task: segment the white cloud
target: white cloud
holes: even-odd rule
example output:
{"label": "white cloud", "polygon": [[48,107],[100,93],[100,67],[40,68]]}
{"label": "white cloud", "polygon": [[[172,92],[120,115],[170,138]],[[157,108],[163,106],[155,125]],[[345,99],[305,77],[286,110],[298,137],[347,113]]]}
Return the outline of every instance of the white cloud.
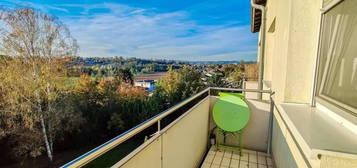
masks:
{"label": "white cloud", "polygon": [[[115,3],[103,3],[101,4],[84,5],[80,4],[57,5],[42,7],[36,4],[40,8],[49,8],[55,10],[67,9],[65,7],[71,7],[82,8],[81,15],[77,16],[65,15],[59,17],[70,29],[73,35],[77,40],[80,46],[80,56],[89,57],[104,57],[121,56],[145,58],[172,59],[181,60],[238,60],[242,59],[249,60],[256,60],[256,46],[257,36],[250,33],[249,26],[234,26],[230,23],[223,25],[200,25],[194,20],[190,20],[189,15],[186,11],[180,11],[165,13],[160,13],[153,9],[145,9],[133,7]],[[104,9],[108,12],[96,13],[90,12],[96,9]]]}
{"label": "white cloud", "polygon": [[69,12],[68,10],[64,8],[58,7],[52,5],[40,4],[25,1],[15,0],[4,0],[4,5],[11,7],[21,6],[34,8],[37,9],[38,9],[44,12],[48,12],[48,10],[55,10],[64,12],[68,13]]}
{"label": "white cloud", "polygon": [[[109,57],[117,55],[133,57],[148,58],[157,58],[187,60],[238,60],[242,59],[251,60],[255,60],[256,54],[256,36],[249,33],[249,26],[238,26],[232,27],[228,25],[202,26],[187,18],[185,11],[181,11],[168,13],[155,13],[153,9],[149,10],[134,8],[122,5],[116,6],[107,4],[95,6],[99,8],[108,7],[112,13],[98,14],[82,17],[78,20],[65,20],[74,35],[78,40],[81,47],[81,56],[98,56]],[[86,10],[94,9],[93,6],[89,7],[87,5]]]}

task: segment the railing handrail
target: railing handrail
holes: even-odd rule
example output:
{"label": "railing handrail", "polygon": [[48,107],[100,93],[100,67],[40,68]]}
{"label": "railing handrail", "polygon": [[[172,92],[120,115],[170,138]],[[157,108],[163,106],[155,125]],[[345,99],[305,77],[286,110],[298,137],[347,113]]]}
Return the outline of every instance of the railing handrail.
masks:
{"label": "railing handrail", "polygon": [[268,93],[272,94],[271,90],[248,89],[227,88],[213,87],[208,87],[200,92],[188,98],[174,106],[158,114],[147,120],[132,128],[117,136],[97,147],[82,155],[60,167],[61,168],[76,168],[81,167],[100,156],[129,139],[155,123],[159,121],[173,112],[179,108],[185,105],[189,102],[198,97],[208,92],[210,97],[210,90],[217,90],[234,91],[251,92]]}
{"label": "railing handrail", "polygon": [[214,87],[210,87],[210,89],[217,90],[231,91],[235,91],[250,92],[265,93],[272,93],[272,91],[271,90],[267,90],[251,89],[246,89],[230,88]]}

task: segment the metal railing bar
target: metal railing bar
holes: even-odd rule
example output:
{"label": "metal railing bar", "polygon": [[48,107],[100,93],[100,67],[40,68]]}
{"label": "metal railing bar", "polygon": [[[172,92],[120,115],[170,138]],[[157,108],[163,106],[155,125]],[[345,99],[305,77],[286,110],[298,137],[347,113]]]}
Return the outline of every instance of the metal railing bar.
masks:
{"label": "metal railing bar", "polygon": [[161,120],[158,120],[157,123],[157,128],[158,126],[157,131],[158,132],[160,132],[161,128]]}
{"label": "metal railing bar", "polygon": [[271,154],[272,137],[273,126],[274,110],[274,105],[275,107],[274,101],[272,96],[276,93],[274,92],[273,91],[270,95],[270,112],[269,117],[268,132],[268,136],[267,149],[267,153],[270,154]]}
{"label": "metal railing bar", "polygon": [[251,92],[266,93],[270,93],[273,91],[269,90],[265,90],[253,89],[244,89],[232,88],[228,88],[214,87],[210,87],[210,89],[215,90],[231,91],[238,91],[247,92]]}

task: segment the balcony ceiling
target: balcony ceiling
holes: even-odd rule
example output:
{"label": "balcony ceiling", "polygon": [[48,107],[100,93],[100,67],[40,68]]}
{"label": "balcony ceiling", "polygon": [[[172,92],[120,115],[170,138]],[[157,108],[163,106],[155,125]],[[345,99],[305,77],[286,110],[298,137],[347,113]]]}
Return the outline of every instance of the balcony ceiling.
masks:
{"label": "balcony ceiling", "polygon": [[[255,9],[251,8],[251,32],[256,33],[254,32],[259,32],[261,24],[261,14],[262,14],[260,10]],[[265,5],[266,4],[266,0],[254,0],[254,3],[261,5]]]}

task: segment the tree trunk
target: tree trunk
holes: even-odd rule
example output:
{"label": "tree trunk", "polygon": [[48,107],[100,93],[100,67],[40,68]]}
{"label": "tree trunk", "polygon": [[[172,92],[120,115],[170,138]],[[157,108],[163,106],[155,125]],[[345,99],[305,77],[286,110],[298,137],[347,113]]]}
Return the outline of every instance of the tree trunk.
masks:
{"label": "tree trunk", "polygon": [[[52,133],[51,130],[52,126],[51,128],[51,122],[47,122],[48,128],[48,129],[47,131],[46,129],[46,134],[48,130],[49,132],[48,137],[48,138],[51,153],[53,156],[53,137],[51,133]],[[48,108],[47,110],[50,114],[52,111],[52,105],[51,101],[48,101],[48,105],[47,109]],[[47,81],[47,85],[46,87],[47,93],[45,93],[49,95],[51,91],[50,86],[50,85]]]}
{"label": "tree trunk", "polygon": [[48,141],[47,133],[44,121],[43,115],[41,114],[40,116],[42,131],[44,137],[47,153],[47,154],[51,162],[53,159],[52,150],[50,146],[49,139]]}
{"label": "tree trunk", "polygon": [[[45,143],[47,153],[48,157],[52,163],[53,157],[53,156],[49,141],[47,134],[47,131],[44,119],[42,106],[41,105],[41,100],[40,95],[38,90],[34,92],[37,99],[38,107],[38,111],[40,115],[40,120],[41,128],[43,135],[43,136]],[[37,66],[33,63],[33,76],[34,80],[37,80],[38,76],[39,72],[38,74]]]}

